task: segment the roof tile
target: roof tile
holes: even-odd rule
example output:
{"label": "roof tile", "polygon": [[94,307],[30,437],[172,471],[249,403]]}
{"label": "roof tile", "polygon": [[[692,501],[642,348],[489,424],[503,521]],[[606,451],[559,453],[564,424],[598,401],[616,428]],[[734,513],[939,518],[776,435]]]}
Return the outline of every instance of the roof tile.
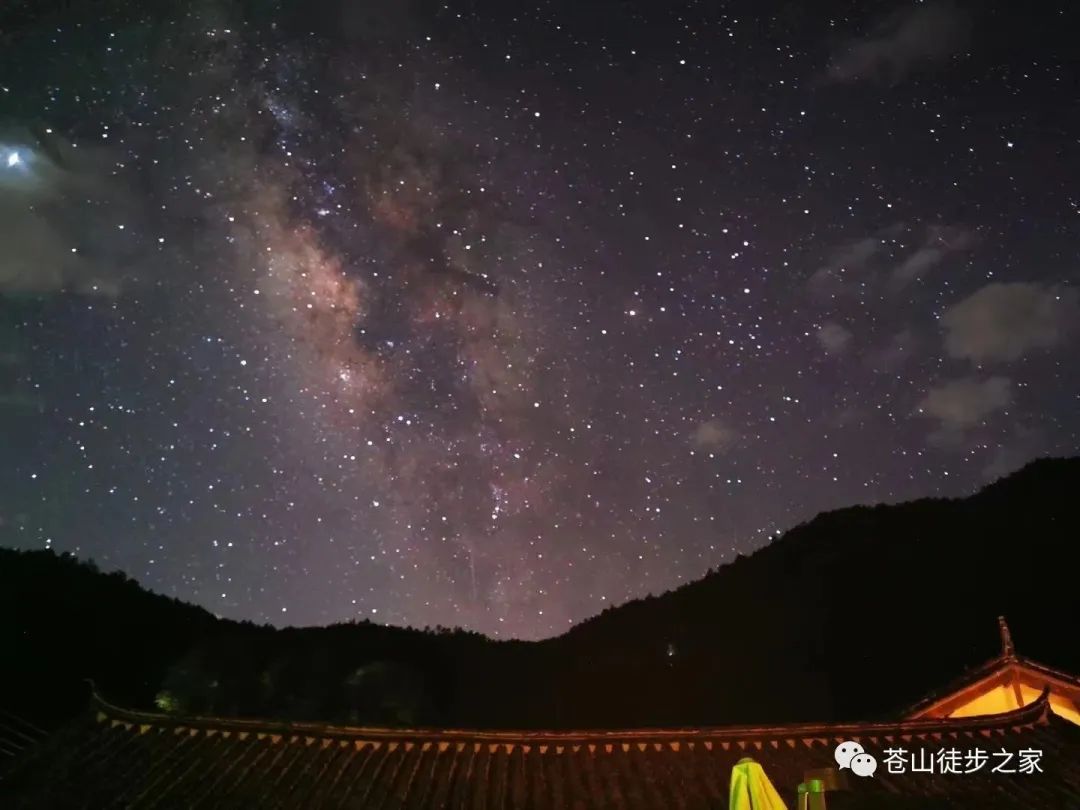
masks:
{"label": "roof tile", "polygon": [[835,742],[854,738],[878,753],[899,745],[951,746],[1043,750],[1045,773],[1026,775],[980,773],[960,775],[890,774],[881,766],[873,779],[845,779],[850,789],[830,793],[830,808],[903,807],[902,801],[942,799],[952,808],[1070,810],[1080,807],[1080,729],[1050,713],[1045,694],[1039,702],[1007,715],[949,720],[911,720],[883,723],[568,732],[375,729],[198,718],[179,719],[123,710],[101,702],[96,713],[16,759],[0,776],[0,805],[13,808],[119,807],[168,808],[451,808],[463,810],[553,810],[559,808],[648,810],[659,807],[686,810],[724,806],[731,767],[744,755],[754,756],[783,794],[791,795],[808,772],[831,768]]}

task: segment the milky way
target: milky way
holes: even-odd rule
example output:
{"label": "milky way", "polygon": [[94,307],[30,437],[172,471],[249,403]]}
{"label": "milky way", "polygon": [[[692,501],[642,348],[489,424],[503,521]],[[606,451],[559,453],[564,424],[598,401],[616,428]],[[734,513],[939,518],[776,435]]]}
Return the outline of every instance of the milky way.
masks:
{"label": "milky way", "polygon": [[171,12],[110,0],[16,5],[0,19],[0,439],[0,534],[5,545],[71,551],[224,616],[288,625],[363,619],[418,626],[459,625],[504,637],[549,636],[613,604],[687,583],[825,508],[966,492],[1038,455],[1077,452],[1080,396],[1076,348],[1080,149],[1065,12],[1025,18],[951,3],[879,4],[862,12],[754,4],[424,4],[200,2]]}

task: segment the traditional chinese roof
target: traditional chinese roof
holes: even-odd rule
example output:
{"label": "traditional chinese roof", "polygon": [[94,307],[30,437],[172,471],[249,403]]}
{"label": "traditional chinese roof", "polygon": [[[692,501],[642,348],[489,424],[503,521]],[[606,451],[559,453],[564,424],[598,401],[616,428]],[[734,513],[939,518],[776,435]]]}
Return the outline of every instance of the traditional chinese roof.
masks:
{"label": "traditional chinese roof", "polygon": [[33,724],[0,708],[0,763],[20,755],[37,744],[46,736],[45,732]]}
{"label": "traditional chinese roof", "polygon": [[[93,709],[83,720],[19,758],[0,776],[0,805],[6,808],[143,807],[170,808],[436,808],[574,810],[726,807],[731,766],[746,755],[756,759],[793,807],[796,785],[812,774],[845,789],[829,793],[829,808],[956,808],[1048,810],[1080,807],[1080,729],[1050,713],[1045,693],[1040,700],[1013,713],[960,720],[911,720],[877,723],[565,732],[384,729],[207,718],[180,718],[120,709],[95,697]],[[883,762],[886,748],[1005,751],[1037,750],[1042,774],[990,774],[991,763],[968,775],[889,774]],[[874,778],[859,778],[831,770],[835,745],[851,738],[882,762]]]}
{"label": "traditional chinese roof", "polygon": [[998,618],[1001,641],[1001,651],[999,655],[966,673],[959,678],[910,707],[903,715],[909,718],[947,717],[988,691],[1003,687],[1015,693],[1014,705],[1021,706],[1031,701],[1031,696],[1050,690],[1051,708],[1066,716],[1074,718],[1080,709],[1080,678],[1017,654],[1008,625],[1003,617]]}

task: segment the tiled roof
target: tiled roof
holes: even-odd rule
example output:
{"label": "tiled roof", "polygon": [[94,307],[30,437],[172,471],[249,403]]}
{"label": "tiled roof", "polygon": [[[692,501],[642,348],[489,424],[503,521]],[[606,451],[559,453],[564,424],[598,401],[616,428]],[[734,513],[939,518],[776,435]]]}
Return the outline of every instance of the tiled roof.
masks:
{"label": "tiled roof", "polygon": [[851,738],[881,759],[885,748],[1040,750],[1043,773],[1005,775],[988,772],[942,775],[888,774],[882,765],[874,778],[847,778],[849,790],[828,793],[829,808],[951,808],[1065,810],[1080,808],[1080,729],[1050,713],[1045,694],[1039,701],[1009,714],[959,720],[911,720],[877,723],[575,732],[569,733],[378,729],[201,718],[183,719],[118,709],[97,699],[92,715],[21,757],[0,778],[0,806],[7,808],[143,807],[168,808],[440,808],[557,810],[726,808],[731,767],[744,756],[754,757],[793,807],[796,786],[812,770],[832,767],[834,747]]}
{"label": "tiled roof", "polygon": [[37,744],[45,737],[46,733],[36,726],[28,721],[0,708],[0,764],[22,754]]}

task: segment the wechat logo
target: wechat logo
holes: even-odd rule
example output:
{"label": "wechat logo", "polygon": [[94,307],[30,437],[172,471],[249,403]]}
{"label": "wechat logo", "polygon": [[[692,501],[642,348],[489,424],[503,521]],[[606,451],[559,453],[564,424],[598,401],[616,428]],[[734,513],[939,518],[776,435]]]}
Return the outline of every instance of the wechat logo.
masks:
{"label": "wechat logo", "polygon": [[871,755],[865,752],[864,748],[859,743],[852,741],[846,741],[838,745],[834,753],[834,758],[841,769],[849,768],[851,772],[860,777],[872,777],[877,769],[877,760]]}

